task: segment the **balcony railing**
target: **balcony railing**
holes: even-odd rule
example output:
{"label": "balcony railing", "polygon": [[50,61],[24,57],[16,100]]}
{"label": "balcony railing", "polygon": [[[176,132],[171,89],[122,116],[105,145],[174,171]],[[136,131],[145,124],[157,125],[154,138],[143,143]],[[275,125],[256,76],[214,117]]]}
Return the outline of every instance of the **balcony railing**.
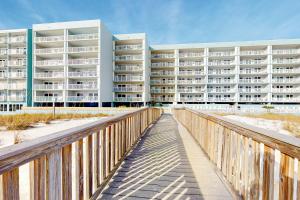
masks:
{"label": "balcony railing", "polygon": [[120,51],[133,50],[142,50],[143,46],[142,44],[137,44],[135,45],[116,45],[115,48],[116,51]]}
{"label": "balcony railing", "polygon": [[273,59],[273,64],[300,64],[300,59]]}
{"label": "balcony railing", "polygon": [[174,54],[153,54],[152,53],[151,58],[154,59],[169,58],[174,58]]}
{"label": "balcony railing", "polygon": [[141,71],[143,70],[143,66],[141,65],[116,65],[115,67],[115,71],[121,71],[119,72],[126,71],[130,71],[134,72],[137,71]]}
{"label": "balcony railing", "polygon": [[224,89],[226,88],[222,89],[212,89],[208,88],[207,92],[210,93],[235,93],[235,90],[233,89]]}
{"label": "balcony railing", "polygon": [[173,102],[174,101],[174,97],[151,97],[151,100],[157,102]]}
{"label": "balcony railing", "polygon": [[178,84],[205,84],[205,81],[203,80],[178,80]]}
{"label": "balcony railing", "polygon": [[69,84],[68,87],[68,89],[75,90],[84,90],[82,89],[87,90],[85,89],[90,90],[96,90],[98,89],[97,84]]}
{"label": "balcony railing", "polygon": [[5,48],[1,48],[0,51],[0,55],[7,55],[7,49]]}
{"label": "balcony railing", "polygon": [[239,79],[239,82],[242,83],[267,83],[267,79]]}
{"label": "balcony railing", "polygon": [[296,68],[292,69],[274,69],[273,68],[272,73],[300,73],[300,68]]}
{"label": "balcony railing", "polygon": [[213,66],[213,65],[218,66],[230,65],[234,65],[235,63],[235,61],[231,60],[233,61],[212,61],[208,62],[208,65]]}
{"label": "balcony railing", "polygon": [[26,37],[24,36],[13,36],[15,37],[10,37],[9,39],[9,43],[25,43],[26,41]]}
{"label": "balcony railing", "polygon": [[300,49],[276,49],[271,52],[274,54],[300,54]]}
{"label": "balcony railing", "polygon": [[208,74],[211,75],[228,75],[235,74],[235,70],[208,70]]}
{"label": "balcony railing", "polygon": [[98,46],[90,46],[88,47],[69,47],[68,50],[69,53],[76,53],[91,52],[97,52],[99,50]]}
{"label": "balcony railing", "polygon": [[175,63],[171,62],[160,62],[156,63],[152,63],[151,66],[152,67],[174,67],[175,65]]}
{"label": "balcony railing", "polygon": [[35,96],[35,102],[61,102],[65,101],[63,100],[63,96],[54,96],[56,97],[50,96]]}
{"label": "balcony railing", "polygon": [[274,78],[273,80],[272,78],[272,83],[300,83],[300,79],[287,79],[289,78],[280,79]]}
{"label": "balcony railing", "polygon": [[175,84],[175,80],[150,80],[150,83],[153,84]]}
{"label": "balcony railing", "polygon": [[98,100],[98,96],[68,96],[67,99],[67,101],[72,102],[97,102]]}
{"label": "balcony railing", "polygon": [[26,53],[26,48],[19,48],[15,49],[10,49],[8,50],[8,54],[13,55],[25,55]]}
{"label": "balcony railing", "polygon": [[193,88],[192,89],[188,88],[179,88],[177,91],[180,93],[201,93],[205,92],[205,89],[203,88],[199,89]]}
{"label": "balcony railing", "polygon": [[202,97],[180,97],[180,102],[199,102],[204,101],[204,98]]}
{"label": "balcony railing", "polygon": [[235,83],[235,80],[231,79],[230,80],[224,79],[208,79],[208,83],[224,84],[231,83]]}
{"label": "balcony railing", "polygon": [[208,101],[213,102],[230,102],[235,101],[235,98],[231,97],[217,97],[219,98],[214,97],[210,97],[209,96]]}
{"label": "balcony railing", "polygon": [[256,70],[253,69],[249,70],[240,70],[240,74],[267,74],[267,70]]}
{"label": "balcony railing", "polygon": [[132,61],[139,60],[143,60],[143,55],[122,55],[118,56],[115,56],[115,60],[118,61]]}
{"label": "balcony railing", "polygon": [[166,89],[156,88],[152,88],[151,91],[151,93],[175,93],[175,89]]}
{"label": "balcony railing", "polygon": [[190,58],[198,57],[202,57],[204,54],[201,52],[187,52],[185,53],[179,53],[179,57],[182,58],[187,58],[192,57]]}
{"label": "balcony railing", "polygon": [[250,97],[252,98],[246,97],[241,97],[240,96],[239,101],[248,102],[265,102],[269,100],[267,98],[257,97]]}
{"label": "balcony railing", "polygon": [[77,40],[93,40],[98,39],[98,34],[96,33],[92,34],[84,34],[72,35],[68,35],[68,40],[72,41]]}
{"label": "balcony railing", "polygon": [[10,78],[25,78],[26,76],[26,72],[11,72],[8,74]]}
{"label": "balcony railing", "polygon": [[53,72],[36,72],[34,75],[35,78],[60,78],[64,77],[64,72],[55,71]]}
{"label": "balcony railing", "polygon": [[7,97],[2,95],[0,97],[0,101],[3,102],[7,100]]}
{"label": "balcony railing", "polygon": [[151,74],[151,76],[174,76],[175,75],[174,71],[152,71]]}
{"label": "balcony railing", "polygon": [[0,67],[3,67],[7,65],[7,62],[5,61],[0,61]]}
{"label": "balcony railing", "polygon": [[138,102],[143,101],[142,97],[133,97],[127,96],[129,97],[116,97],[115,96],[114,101],[121,102]]}
{"label": "balcony railing", "polygon": [[300,98],[294,97],[290,97],[292,98],[272,98],[272,102],[300,102]]}
{"label": "balcony railing", "polygon": [[62,84],[35,84],[34,86],[35,90],[63,90],[64,88],[64,84],[60,83]]}
{"label": "balcony railing", "polygon": [[113,91],[116,92],[143,92],[143,87],[139,86],[128,86],[126,87],[114,87]]}
{"label": "balcony railing", "polygon": [[55,54],[62,53],[64,52],[64,48],[43,48],[39,49],[35,49],[35,53],[38,54]]}
{"label": "balcony railing", "polygon": [[204,71],[179,71],[179,75],[194,75],[192,76],[199,75],[204,75]]}
{"label": "balcony railing", "polygon": [[8,96],[7,99],[9,101],[20,102],[24,102],[25,100],[25,96]]}
{"label": "balcony railing", "polygon": [[219,57],[234,56],[235,54],[235,52],[233,51],[226,51],[222,52],[209,52],[209,56],[218,57]]}
{"label": "balcony railing", "polygon": [[259,55],[263,55],[267,54],[267,51],[265,50],[246,50],[244,51],[240,51],[240,55],[244,56]]}
{"label": "balcony railing", "polygon": [[39,42],[37,43],[44,42],[59,42],[64,41],[64,36],[62,35],[58,36],[49,36],[35,37],[35,42]]}
{"label": "balcony railing", "polygon": [[64,60],[39,60],[41,61],[36,61],[35,64],[35,66],[63,66],[64,64]]}
{"label": "balcony railing", "polygon": [[15,67],[13,66],[18,67],[26,66],[26,60],[24,59],[20,60],[22,59],[18,60],[9,60],[7,63],[8,66]]}
{"label": "balcony railing", "polygon": [[300,88],[272,88],[272,93],[300,93]]}
{"label": "balcony railing", "polygon": [[0,78],[7,78],[8,76],[7,72],[5,71],[0,73]]}
{"label": "balcony railing", "polygon": [[263,88],[239,88],[239,92],[242,93],[266,93],[269,91],[267,89]]}
{"label": "balcony railing", "polygon": [[201,66],[205,63],[198,61],[185,61],[183,62],[179,62],[179,66],[183,66],[187,67],[192,66]]}
{"label": "balcony railing", "polygon": [[144,81],[143,76],[116,76],[114,79],[115,82],[125,82],[136,81],[141,82],[139,81]]}
{"label": "balcony railing", "polygon": [[69,72],[68,75],[70,77],[95,77],[97,76],[97,72],[95,71],[84,71],[80,72]]}
{"label": "balcony railing", "polygon": [[69,65],[95,65],[99,64],[99,60],[96,58],[90,58],[86,59],[69,59],[68,62]]}
{"label": "balcony railing", "polygon": [[0,43],[6,43],[7,41],[6,37],[0,37]]}
{"label": "balcony railing", "polygon": [[241,60],[240,63],[242,65],[256,65],[267,64],[267,61],[265,60]]}
{"label": "balcony railing", "polygon": [[26,89],[26,88],[25,84],[8,84],[8,89],[13,90],[22,90]]}

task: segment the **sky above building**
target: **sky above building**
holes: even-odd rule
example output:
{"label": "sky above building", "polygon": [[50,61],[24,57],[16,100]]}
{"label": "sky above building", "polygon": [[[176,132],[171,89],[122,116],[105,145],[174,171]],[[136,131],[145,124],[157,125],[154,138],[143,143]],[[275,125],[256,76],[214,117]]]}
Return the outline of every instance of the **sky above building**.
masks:
{"label": "sky above building", "polygon": [[273,39],[281,39],[300,38],[300,0],[2,0],[0,10],[0,29],[17,28],[30,28],[32,24],[65,21],[96,19],[101,19],[106,25],[112,33],[138,33],[143,32],[147,33],[150,44],[186,43],[199,42],[218,42]]}

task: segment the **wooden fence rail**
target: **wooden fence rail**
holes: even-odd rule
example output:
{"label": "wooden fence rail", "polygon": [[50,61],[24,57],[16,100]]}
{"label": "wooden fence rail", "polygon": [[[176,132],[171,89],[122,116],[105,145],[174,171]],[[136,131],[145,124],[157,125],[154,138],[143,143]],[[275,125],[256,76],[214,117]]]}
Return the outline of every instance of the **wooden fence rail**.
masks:
{"label": "wooden fence rail", "polygon": [[50,199],[48,200],[91,199],[96,198],[114,172],[122,161],[124,157],[134,144],[138,141],[140,137],[153,122],[158,119],[162,112],[162,109],[152,108],[145,108],[132,112],[118,115],[97,121],[92,123],[67,130],[1,149],[0,152],[0,199],[16,200],[20,198],[20,188],[25,186],[20,185],[19,177],[25,172],[20,170],[20,166],[29,163],[30,167],[29,178],[28,182],[30,189],[30,195],[29,199],[37,200]]}
{"label": "wooden fence rail", "polygon": [[295,199],[300,199],[300,140],[292,136],[284,135],[274,132],[234,122],[218,116],[183,108],[179,109],[174,109],[173,113],[179,122],[184,125],[208,156],[210,160],[214,163],[223,176],[235,191],[244,199],[280,199],[284,200]]}

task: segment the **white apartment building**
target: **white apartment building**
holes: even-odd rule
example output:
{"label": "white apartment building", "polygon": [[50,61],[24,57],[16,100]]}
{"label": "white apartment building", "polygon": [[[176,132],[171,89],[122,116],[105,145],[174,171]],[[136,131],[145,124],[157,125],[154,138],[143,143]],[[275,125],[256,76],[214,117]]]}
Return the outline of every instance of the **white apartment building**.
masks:
{"label": "white apartment building", "polygon": [[190,44],[170,45],[155,45],[151,46],[151,97],[152,101],[161,103],[172,104],[224,103],[229,104],[243,104],[250,103],[254,104],[269,103],[300,103],[300,40],[275,40],[271,41],[219,43]]}
{"label": "white apartment building", "polygon": [[19,109],[26,104],[26,93],[27,83],[26,79],[27,73],[27,29],[16,29],[14,30],[0,30],[0,111],[13,111]]}
{"label": "white apartment building", "polygon": [[112,86],[112,35],[100,20],[92,20],[88,21],[83,21],[41,24],[33,25],[33,100],[34,106],[50,106],[55,102],[57,106],[103,106],[112,102],[112,94],[111,90]]}
{"label": "white apartment building", "polygon": [[168,45],[149,45],[146,33],[128,34],[111,34],[100,20],[79,21],[39,24],[33,25],[33,29],[0,30],[0,111],[18,109],[26,103],[29,106],[61,106],[77,107],[82,106],[139,106],[158,103],[163,104],[221,104],[234,105],[275,104],[291,104],[295,105],[300,103],[300,39],[215,43],[180,44]]}
{"label": "white apartment building", "polygon": [[146,34],[142,33],[143,34],[122,34],[114,35],[113,48],[113,71],[114,69],[113,78],[114,83],[113,88],[114,106],[122,105],[137,106],[146,105],[149,100],[150,61],[149,60],[149,49]]}

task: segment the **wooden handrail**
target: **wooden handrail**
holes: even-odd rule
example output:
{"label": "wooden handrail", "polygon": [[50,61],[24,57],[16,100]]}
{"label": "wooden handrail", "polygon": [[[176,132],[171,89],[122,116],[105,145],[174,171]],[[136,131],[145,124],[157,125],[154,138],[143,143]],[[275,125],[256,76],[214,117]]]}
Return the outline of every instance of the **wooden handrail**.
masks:
{"label": "wooden handrail", "polygon": [[263,129],[240,123],[226,119],[222,117],[185,108],[173,109],[173,113],[179,122],[184,125],[201,147],[223,176],[236,192],[244,199],[295,199],[300,198],[300,139],[296,138],[292,136],[282,135],[276,132]]}
{"label": "wooden handrail", "polygon": [[[161,115],[162,110],[155,108],[144,108],[135,111],[106,118],[84,125],[49,135],[1,149],[0,154],[1,194],[4,199],[19,199],[19,167],[24,164],[30,163],[30,188],[30,199],[71,199],[72,195],[72,181],[76,183],[76,195],[79,199],[83,199],[84,189],[87,196],[84,198],[91,198],[98,188],[102,188],[107,179],[116,169],[130,148],[136,143],[147,128],[151,124]],[[83,171],[87,171],[87,175],[83,178]],[[72,167],[75,167],[75,174],[72,174]],[[75,166],[71,165],[74,158],[75,160]],[[83,181],[86,185],[83,189]],[[85,170],[83,163],[85,162]],[[72,150],[75,155],[72,155]]]}

